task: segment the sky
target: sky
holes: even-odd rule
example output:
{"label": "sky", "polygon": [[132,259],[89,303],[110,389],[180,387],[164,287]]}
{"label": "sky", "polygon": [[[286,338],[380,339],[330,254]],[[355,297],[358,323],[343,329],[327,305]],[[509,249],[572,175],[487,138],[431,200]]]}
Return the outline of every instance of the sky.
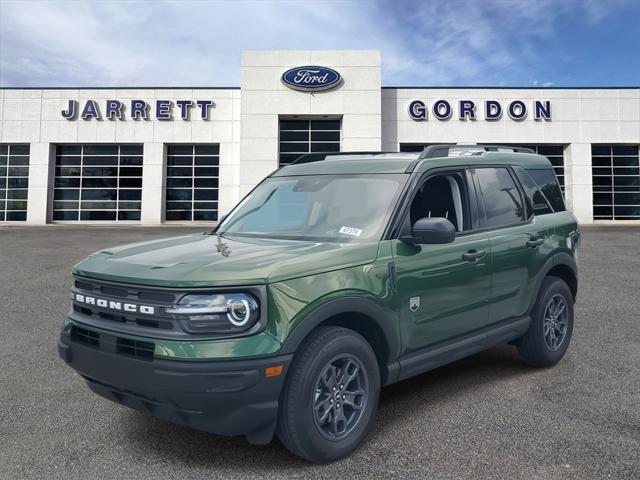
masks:
{"label": "sky", "polygon": [[412,1],[395,0],[347,1],[162,1],[74,0],[58,1],[0,0],[0,87],[106,87],[123,86],[208,87],[240,86],[240,53],[244,50],[378,49],[382,52],[382,86],[517,86],[528,87],[617,86],[640,86],[640,0],[434,0]]}

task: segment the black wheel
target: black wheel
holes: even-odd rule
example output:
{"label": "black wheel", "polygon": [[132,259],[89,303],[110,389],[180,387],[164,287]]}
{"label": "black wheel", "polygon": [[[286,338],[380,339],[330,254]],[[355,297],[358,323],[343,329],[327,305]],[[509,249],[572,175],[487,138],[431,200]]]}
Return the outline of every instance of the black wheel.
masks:
{"label": "black wheel", "polygon": [[377,407],[380,387],[379,371],[376,357],[369,343],[359,334],[351,330],[339,327],[321,327],[312,333],[296,354],[281,396],[277,434],[282,443],[294,454],[312,462],[330,462],[346,456],[358,447],[371,429]]}
{"label": "black wheel", "polygon": [[531,323],[528,331],[518,344],[518,351],[523,360],[530,365],[540,367],[546,367],[556,364],[565,354],[569,345],[572,333],[574,317],[573,297],[568,286],[562,279],[550,276],[544,280],[536,303],[531,314]]}

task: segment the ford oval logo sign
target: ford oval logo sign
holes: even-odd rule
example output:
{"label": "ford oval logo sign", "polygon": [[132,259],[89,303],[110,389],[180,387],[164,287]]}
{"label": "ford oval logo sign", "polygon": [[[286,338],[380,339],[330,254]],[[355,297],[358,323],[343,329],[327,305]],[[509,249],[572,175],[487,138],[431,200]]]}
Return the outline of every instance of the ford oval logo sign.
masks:
{"label": "ford oval logo sign", "polygon": [[297,90],[309,92],[327,90],[336,87],[341,83],[342,79],[341,75],[336,71],[329,68],[318,66],[305,66],[301,67],[297,67],[287,70],[282,76],[282,82],[290,88]]}

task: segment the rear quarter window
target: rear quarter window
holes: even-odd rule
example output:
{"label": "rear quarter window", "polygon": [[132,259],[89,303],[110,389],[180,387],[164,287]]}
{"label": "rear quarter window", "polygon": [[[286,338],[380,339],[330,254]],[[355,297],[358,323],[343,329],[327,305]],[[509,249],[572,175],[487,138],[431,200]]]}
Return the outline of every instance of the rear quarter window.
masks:
{"label": "rear quarter window", "polygon": [[525,192],[527,199],[527,218],[534,214],[539,215],[549,214],[554,212],[545,196],[544,196],[534,180],[523,168],[516,166],[513,169]]}
{"label": "rear quarter window", "polygon": [[566,210],[562,193],[553,169],[549,168],[550,169],[527,169],[526,171],[536,183],[547,199],[555,212],[564,211]]}

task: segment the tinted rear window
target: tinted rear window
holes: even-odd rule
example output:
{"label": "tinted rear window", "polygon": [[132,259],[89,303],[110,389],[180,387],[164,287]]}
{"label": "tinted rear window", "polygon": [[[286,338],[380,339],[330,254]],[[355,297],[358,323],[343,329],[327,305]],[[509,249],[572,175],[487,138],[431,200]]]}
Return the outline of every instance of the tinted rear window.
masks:
{"label": "tinted rear window", "polygon": [[529,218],[531,214],[540,215],[551,213],[553,213],[553,210],[550,206],[547,200],[541,192],[536,183],[526,171],[520,167],[514,167],[514,171],[517,177],[524,189],[527,196],[527,218]]}
{"label": "tinted rear window", "polygon": [[565,210],[564,200],[556,177],[552,169],[536,170],[532,169],[527,171],[547,198],[552,207],[556,212]]}

